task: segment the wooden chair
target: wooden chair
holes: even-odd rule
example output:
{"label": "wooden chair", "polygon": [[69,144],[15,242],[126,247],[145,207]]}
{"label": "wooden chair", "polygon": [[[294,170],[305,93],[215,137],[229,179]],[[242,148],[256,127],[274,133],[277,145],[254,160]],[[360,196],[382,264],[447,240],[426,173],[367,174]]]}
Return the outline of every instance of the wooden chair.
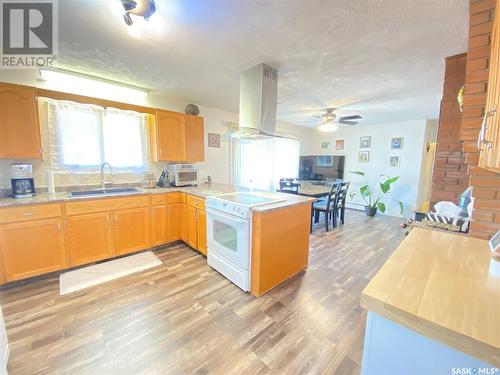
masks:
{"label": "wooden chair", "polygon": [[280,192],[295,194],[298,194],[299,190],[300,184],[299,180],[291,178],[281,178],[279,182],[280,188]]}
{"label": "wooden chair", "polygon": [[337,208],[333,214],[333,215],[338,214],[339,214],[340,220],[342,224],[344,224],[345,212],[345,204],[350,182],[342,182],[340,186],[340,189],[338,195],[338,202],[336,208]]}
{"label": "wooden chair", "polygon": [[316,224],[319,220],[319,216],[322,211],[325,217],[325,228],[328,233],[329,229],[329,221],[331,217],[332,223],[332,227],[336,227],[337,223],[337,212],[339,192],[341,188],[341,184],[333,184],[332,188],[328,196],[326,201],[318,201],[313,203],[312,210],[312,214],[314,217],[314,221]]}

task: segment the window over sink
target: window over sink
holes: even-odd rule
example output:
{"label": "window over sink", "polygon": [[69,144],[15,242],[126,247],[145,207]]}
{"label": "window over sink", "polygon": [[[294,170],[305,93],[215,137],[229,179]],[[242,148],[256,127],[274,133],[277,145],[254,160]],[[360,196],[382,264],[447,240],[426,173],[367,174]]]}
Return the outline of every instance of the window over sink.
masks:
{"label": "window over sink", "polygon": [[48,125],[51,168],[55,170],[73,172],[88,172],[97,170],[102,163],[109,162],[118,171],[140,172],[147,170],[147,115],[135,112],[78,103],[41,98],[41,109],[46,111]]}

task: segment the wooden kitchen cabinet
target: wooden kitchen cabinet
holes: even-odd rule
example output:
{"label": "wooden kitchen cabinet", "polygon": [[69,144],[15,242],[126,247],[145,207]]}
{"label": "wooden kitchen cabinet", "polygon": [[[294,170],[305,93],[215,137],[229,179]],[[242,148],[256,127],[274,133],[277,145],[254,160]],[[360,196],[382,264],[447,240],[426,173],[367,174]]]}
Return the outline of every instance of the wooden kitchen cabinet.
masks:
{"label": "wooden kitchen cabinet", "polygon": [[[482,127],[480,134],[478,143],[480,150],[479,166],[483,168],[497,172],[500,172],[500,77],[500,15],[497,11],[495,17],[492,34],[490,62],[489,63],[489,74],[487,99]],[[500,0],[497,0],[497,9],[500,9]]]}
{"label": "wooden kitchen cabinet", "polygon": [[169,111],[158,110],[156,111],[155,130],[154,135],[156,139],[156,156],[158,161],[186,161],[185,123],[185,117],[183,114]]}
{"label": "wooden kitchen cabinet", "polygon": [[191,162],[203,162],[205,159],[205,154],[204,125],[204,121],[203,117],[189,115],[185,115],[185,131],[186,153],[186,161]]}
{"label": "wooden kitchen cabinet", "polygon": [[145,249],[149,247],[149,207],[139,207],[123,209],[114,211],[114,227],[113,225],[114,235],[115,255],[120,255],[130,253],[139,250]]}
{"label": "wooden kitchen cabinet", "polygon": [[186,207],[185,203],[173,203],[167,205],[167,242],[170,242],[182,239],[185,240],[186,236],[185,231],[186,233],[186,214]]}
{"label": "wooden kitchen cabinet", "polygon": [[20,158],[27,159],[40,159],[42,156],[37,104],[35,88],[8,84],[4,83],[0,83],[0,158],[16,159]]}
{"label": "wooden kitchen cabinet", "polygon": [[206,216],[206,212],[203,210],[198,209],[197,212],[198,212],[197,233],[197,243],[198,249],[202,254],[207,255],[207,231]]}
{"label": "wooden kitchen cabinet", "polygon": [[36,220],[0,225],[0,244],[5,276],[6,281],[13,281],[60,270],[68,266],[66,257],[64,236],[62,222],[62,218],[53,218],[49,219]]}
{"label": "wooden kitchen cabinet", "polygon": [[186,210],[186,214],[187,236],[187,244],[193,248],[197,250],[198,241],[197,243],[198,231],[197,214],[197,210],[194,206],[187,205]]}
{"label": "wooden kitchen cabinet", "polygon": [[158,246],[167,243],[167,209],[165,204],[159,205],[152,206],[151,213],[151,246]]}
{"label": "wooden kitchen cabinet", "polygon": [[94,262],[113,257],[113,241],[111,225],[111,212],[99,212],[89,214],[70,216],[67,219],[67,230],[68,248],[72,267]]}

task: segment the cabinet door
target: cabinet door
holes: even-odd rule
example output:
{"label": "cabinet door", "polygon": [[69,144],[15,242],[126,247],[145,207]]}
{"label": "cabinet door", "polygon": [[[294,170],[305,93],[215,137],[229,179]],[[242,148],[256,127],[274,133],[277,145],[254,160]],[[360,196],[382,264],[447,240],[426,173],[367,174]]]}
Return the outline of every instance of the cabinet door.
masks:
{"label": "cabinet door", "polygon": [[167,242],[177,241],[175,240],[183,239],[183,231],[185,227],[185,203],[174,203],[167,205]]}
{"label": "cabinet door", "polygon": [[149,247],[149,207],[140,207],[138,208],[134,208],[118,210],[114,212],[114,224],[113,228],[115,240],[115,254],[118,255],[125,254],[139,250],[145,249]]}
{"label": "cabinet door", "polygon": [[166,205],[158,205],[152,207],[151,224],[151,246],[158,246],[163,244],[167,242],[167,226],[166,222],[167,214]]}
{"label": "cabinet door", "polygon": [[201,162],[205,160],[204,149],[205,151],[204,144],[205,144],[204,137],[204,121],[202,117],[196,116],[186,115],[185,133],[186,141],[186,158],[188,162]]}
{"label": "cabinet door", "polygon": [[41,158],[41,148],[38,115],[38,109],[35,94],[35,89],[33,88],[7,84],[0,84],[0,158],[23,158],[32,159]]}
{"label": "cabinet door", "polygon": [[158,160],[165,161],[186,161],[185,133],[185,118],[183,114],[166,111],[156,111],[157,146]]}
{"label": "cabinet door", "polygon": [[67,267],[67,262],[65,248],[64,236],[62,228],[62,220],[58,218],[53,219],[37,220],[12,224],[6,224],[0,227],[0,243],[6,279],[8,281],[18,280],[42,274],[56,271]]}
{"label": "cabinet door", "polygon": [[206,217],[206,212],[203,210],[198,210],[197,212],[198,218],[197,239],[198,245],[198,249],[202,254],[207,255],[207,240]]}
{"label": "cabinet door", "polygon": [[71,266],[76,266],[93,262],[113,257],[113,241],[111,229],[111,212],[100,212],[96,213],[71,216],[67,218],[67,235]]}
{"label": "cabinet door", "polygon": [[187,234],[187,244],[193,248],[197,250],[197,238],[198,234],[197,217],[197,208],[187,205],[186,208],[186,212]]}
{"label": "cabinet door", "polygon": [[[500,82],[500,15],[496,13],[492,34],[491,49],[488,85],[487,102],[485,107],[485,111],[479,143],[480,143],[480,153],[479,166],[496,172],[500,172]],[[497,7],[500,6],[500,1],[497,0]]]}

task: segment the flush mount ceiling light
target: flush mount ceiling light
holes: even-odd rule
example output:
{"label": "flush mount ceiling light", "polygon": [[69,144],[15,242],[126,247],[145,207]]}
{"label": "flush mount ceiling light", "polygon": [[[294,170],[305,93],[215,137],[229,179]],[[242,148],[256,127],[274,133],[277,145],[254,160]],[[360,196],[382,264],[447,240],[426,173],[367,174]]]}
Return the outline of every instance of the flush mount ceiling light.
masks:
{"label": "flush mount ceiling light", "polygon": [[129,26],[133,25],[133,20],[131,15],[142,17],[146,20],[149,20],[152,15],[156,12],[157,8],[154,0],[121,0],[125,13],[123,16],[125,23]]}
{"label": "flush mount ceiling light", "polygon": [[46,70],[42,69],[39,72],[39,76],[38,81],[47,82],[49,88],[66,92],[75,93],[81,95],[96,97],[95,96],[107,99],[116,100],[122,100],[126,102],[131,102],[143,99],[149,94],[146,90],[128,86],[117,82],[110,81],[95,77],[67,71]]}

